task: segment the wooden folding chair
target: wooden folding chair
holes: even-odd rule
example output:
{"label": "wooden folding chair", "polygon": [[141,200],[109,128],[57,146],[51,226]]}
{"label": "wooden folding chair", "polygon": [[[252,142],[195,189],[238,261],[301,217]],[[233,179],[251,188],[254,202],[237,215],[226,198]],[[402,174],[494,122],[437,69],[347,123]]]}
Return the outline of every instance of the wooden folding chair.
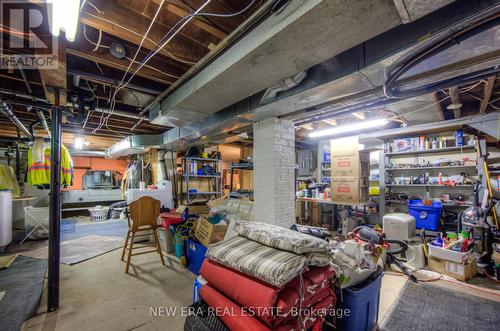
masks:
{"label": "wooden folding chair", "polygon": [[[157,252],[159,254],[162,264],[165,265],[164,259],[161,250],[157,233],[157,221],[160,211],[160,201],[147,196],[145,196],[131,203],[127,208],[127,218],[129,226],[124,247],[123,248],[121,260],[124,261],[125,254],[127,253],[126,267],[125,272],[128,273],[131,259],[131,256]],[[156,250],[141,251],[136,253],[132,252],[134,248],[134,242],[137,237],[145,236],[153,235]],[[134,249],[148,248],[152,246],[141,246]]]}

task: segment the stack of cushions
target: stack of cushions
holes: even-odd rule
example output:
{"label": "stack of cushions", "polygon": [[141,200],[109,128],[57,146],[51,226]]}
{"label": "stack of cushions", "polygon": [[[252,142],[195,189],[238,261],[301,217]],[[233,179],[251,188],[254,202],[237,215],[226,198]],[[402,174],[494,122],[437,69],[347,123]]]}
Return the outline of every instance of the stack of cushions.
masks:
{"label": "stack of cushions", "polygon": [[226,325],[230,330],[294,330],[307,329],[320,322],[335,304],[335,295],[332,289],[335,273],[330,261],[330,246],[326,241],[310,236],[263,223],[237,221],[234,228],[238,236],[208,247],[207,257],[200,271],[208,284],[201,288],[200,295]]}

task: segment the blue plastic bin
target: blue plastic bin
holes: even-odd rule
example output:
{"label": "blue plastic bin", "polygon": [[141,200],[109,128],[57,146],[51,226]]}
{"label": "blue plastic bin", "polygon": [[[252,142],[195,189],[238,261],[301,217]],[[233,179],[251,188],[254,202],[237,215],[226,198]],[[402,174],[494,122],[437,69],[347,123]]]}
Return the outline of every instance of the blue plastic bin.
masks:
{"label": "blue plastic bin", "polygon": [[207,251],[207,247],[191,239],[187,239],[186,241],[187,249],[186,247],[187,255],[187,266],[190,271],[196,275],[199,275],[199,271],[203,262],[205,259],[205,255]]}
{"label": "blue plastic bin", "polygon": [[416,199],[408,201],[408,206],[409,214],[415,218],[416,222],[416,228],[429,230],[436,231],[439,223],[442,210],[442,203],[433,201],[431,206],[427,206],[423,205],[421,200]]}
{"label": "blue plastic bin", "polygon": [[338,304],[338,308],[345,310],[349,308],[349,316],[345,316],[337,319],[337,330],[350,331],[375,330],[377,325],[378,318],[381,284],[383,273],[382,273],[370,283],[361,288],[347,288],[342,290],[342,301],[340,301],[340,295],[337,296]]}
{"label": "blue plastic bin", "polygon": [[77,221],[70,219],[62,219],[60,222],[60,232],[63,233],[74,233]]}

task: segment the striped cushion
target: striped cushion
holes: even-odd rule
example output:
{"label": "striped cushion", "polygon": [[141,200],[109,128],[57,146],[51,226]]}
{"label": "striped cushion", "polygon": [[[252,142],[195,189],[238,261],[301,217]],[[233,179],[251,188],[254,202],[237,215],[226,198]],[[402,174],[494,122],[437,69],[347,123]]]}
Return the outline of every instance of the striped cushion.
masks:
{"label": "striped cushion", "polygon": [[211,245],[208,250],[206,255],[209,259],[248,275],[252,276],[274,286],[281,287],[294,278],[304,270],[308,263],[308,258],[303,255],[299,255],[260,244],[260,243],[238,236],[237,237]]}
{"label": "striped cushion", "polygon": [[330,247],[327,241],[305,234],[280,227],[264,223],[256,222],[237,221],[233,229],[241,236],[268,246],[298,254],[309,253],[313,252],[327,254],[330,252]]}

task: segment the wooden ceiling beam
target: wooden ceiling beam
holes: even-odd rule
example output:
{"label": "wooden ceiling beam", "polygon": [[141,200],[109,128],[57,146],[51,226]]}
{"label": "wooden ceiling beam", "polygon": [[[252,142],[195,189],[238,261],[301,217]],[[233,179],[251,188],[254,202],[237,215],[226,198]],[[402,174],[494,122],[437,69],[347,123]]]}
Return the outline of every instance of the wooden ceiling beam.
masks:
{"label": "wooden ceiling beam", "polygon": [[[201,17],[195,17],[192,21],[193,25],[205,31],[222,40],[227,36],[227,33],[221,29],[215,26]],[[192,13],[189,10],[176,4],[172,1],[167,1],[164,5],[166,10],[179,17],[184,17]],[[155,4],[159,5],[162,0],[152,0]]]}
{"label": "wooden ceiling beam", "polygon": [[492,76],[487,79],[487,84],[484,86],[483,99],[481,102],[480,107],[479,113],[485,113],[488,107],[489,102],[492,94],[496,79],[496,76]]}
{"label": "wooden ceiling beam", "polygon": [[53,105],[67,105],[67,98],[66,94],[67,90],[67,79],[66,56],[66,47],[64,34],[60,35],[58,45],[58,55],[56,60],[57,64],[57,69],[40,69],[39,72],[46,99]]}
{"label": "wooden ceiling beam", "polygon": [[439,114],[441,121],[444,120],[445,120],[445,111],[440,101],[441,99],[438,95],[436,91],[434,94],[433,92],[433,97],[435,104],[435,109],[438,114]]}
{"label": "wooden ceiling beam", "polygon": [[[100,64],[108,66],[121,71],[125,71],[128,67],[130,61],[126,59],[119,59],[111,55],[107,50],[103,52],[104,51],[93,52],[90,46],[81,46],[69,48],[67,49],[67,53],[74,56],[96,62]],[[137,76],[159,82],[163,84],[170,85],[178,79],[178,76],[164,74],[152,68],[156,68],[161,69],[162,66],[145,66],[137,72]],[[133,64],[130,71],[134,70],[139,65]]]}
{"label": "wooden ceiling beam", "polygon": [[461,106],[459,91],[458,87],[451,87],[453,88],[449,88],[449,92],[451,101],[451,105],[455,105],[452,109],[454,114],[454,119],[459,119],[461,116],[461,107],[457,106],[459,105]]}
{"label": "wooden ceiling beam", "polygon": [[[97,12],[95,8],[88,6],[85,7],[81,14],[80,20],[82,23],[134,44],[139,45],[151,22],[149,18],[127,8],[111,2],[102,0],[94,0],[93,3],[102,13]],[[208,52],[208,49],[196,43],[182,35],[177,34],[174,39],[158,53],[163,55],[180,63],[184,61],[191,62],[196,62]],[[155,24],[144,41],[143,47],[150,50],[155,50],[159,42],[168,31],[158,24]],[[185,62],[183,67],[185,69]]]}

